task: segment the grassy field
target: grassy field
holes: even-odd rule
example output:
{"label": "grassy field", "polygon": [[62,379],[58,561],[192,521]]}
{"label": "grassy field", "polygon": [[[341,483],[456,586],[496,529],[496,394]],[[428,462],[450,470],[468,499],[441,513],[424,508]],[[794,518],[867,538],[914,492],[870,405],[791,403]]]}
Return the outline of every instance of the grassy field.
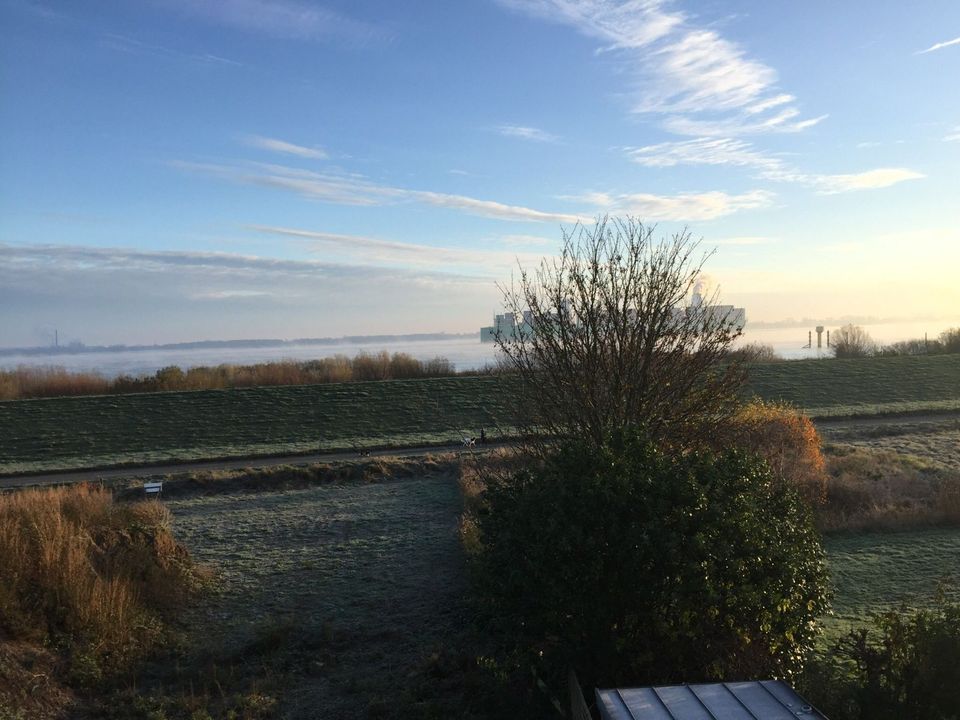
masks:
{"label": "grassy field", "polygon": [[[462,507],[455,466],[449,464],[403,480],[336,483],[279,492],[229,493],[169,500],[177,537],[189,547],[194,557],[214,568],[218,592],[184,617],[190,650],[177,661],[183,670],[179,677],[171,677],[170,666],[149,668],[137,682],[137,691],[149,707],[178,718],[189,686],[193,710],[202,709],[219,718],[220,695],[230,695],[243,685],[245,697],[255,688],[270,717],[399,718],[410,717],[472,717],[457,681],[462,672],[445,664],[471,643],[465,598],[464,558],[456,532]],[[220,685],[196,670],[212,663],[220,667]]]}
{"label": "grassy field", "polygon": [[[509,386],[497,377],[464,377],[439,379],[104,396],[60,398],[0,402],[0,474],[224,457],[237,457],[380,446],[397,446],[457,442],[462,435],[509,426]],[[789,401],[821,417],[880,413],[960,409],[960,355],[783,362],[755,366],[746,394]]]}
{"label": "grassy field", "polygon": [[825,543],[834,589],[834,616],[825,620],[825,644],[853,627],[867,625],[870,614],[894,607],[902,603],[912,606],[928,604],[934,596],[938,582],[951,579],[955,584],[949,593],[954,599],[960,599],[960,528],[935,528],[893,533],[863,533],[827,535]]}
{"label": "grassy field", "polygon": [[766,400],[783,400],[802,408],[814,416],[844,416],[882,412],[907,412],[930,409],[957,409],[960,405],[960,354],[950,355],[854,359],[806,360],[763,364],[752,367],[748,391]]}
{"label": "grassy field", "polygon": [[826,443],[860,447],[883,451],[892,451],[903,457],[916,458],[919,462],[942,467],[956,473],[960,471],[960,419],[954,418],[929,418],[922,422],[911,422],[908,417],[900,421],[868,426],[853,423],[823,424],[820,429],[821,436]]}
{"label": "grassy field", "polygon": [[456,442],[465,434],[478,435],[481,427],[490,432],[505,422],[504,406],[496,377],[472,377],[425,380],[394,381],[106,396],[97,396],[0,402],[0,473],[8,473],[263,454],[291,453],[379,446],[410,446]]}
{"label": "grassy field", "polygon": [[[253,697],[277,717],[399,718],[404,717],[498,717],[483,686],[491,684],[475,660],[482,651],[471,625],[465,595],[464,557],[456,534],[462,505],[455,467],[439,464],[404,479],[334,483],[277,492],[236,490],[240,483],[223,483],[222,491],[169,499],[176,535],[199,561],[209,564],[216,574],[217,595],[183,615],[188,647],[175,660],[147,670],[136,680],[136,690],[107,700],[118,705],[134,701],[177,718],[183,709],[215,712],[224,703]],[[933,596],[937,582],[947,576],[960,577],[960,529],[930,529],[921,531],[827,536],[825,543],[835,588],[835,617],[827,618],[824,646],[847,629],[868,623],[870,613],[904,602],[923,605]]]}

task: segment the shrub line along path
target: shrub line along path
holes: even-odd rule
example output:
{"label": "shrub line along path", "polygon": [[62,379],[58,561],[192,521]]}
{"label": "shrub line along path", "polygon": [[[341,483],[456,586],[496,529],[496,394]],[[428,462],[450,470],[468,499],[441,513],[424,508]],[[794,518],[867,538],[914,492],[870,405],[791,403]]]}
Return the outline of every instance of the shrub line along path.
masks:
{"label": "shrub line along path", "polygon": [[[373,457],[415,457],[464,450],[460,444],[438,444],[429,446],[370,450],[368,454],[360,455],[357,451],[278,455],[228,459],[117,467],[113,468],[4,476],[0,476],[0,490],[22,487],[67,484],[96,481],[148,478],[191,472],[268,468],[286,465],[302,466],[318,463],[342,462]],[[960,412],[884,415],[854,419],[846,418],[823,418],[814,420],[819,431],[852,427],[863,429],[909,422],[913,425],[952,423],[960,423]],[[476,448],[473,453],[510,445],[510,441],[497,441]]]}
{"label": "shrub line along path", "polygon": [[462,445],[440,445],[372,450],[362,455],[355,451],[289,455],[203,461],[192,461],[159,465],[128,466],[95,470],[69,471],[4,477],[0,476],[0,490],[35,486],[56,485],[114,480],[152,478],[182,473],[229,470],[260,469],[287,465],[304,466],[319,463],[344,462],[374,458],[410,458],[461,451],[472,453],[483,453],[493,449],[510,445],[510,442],[501,441],[465,450]]}

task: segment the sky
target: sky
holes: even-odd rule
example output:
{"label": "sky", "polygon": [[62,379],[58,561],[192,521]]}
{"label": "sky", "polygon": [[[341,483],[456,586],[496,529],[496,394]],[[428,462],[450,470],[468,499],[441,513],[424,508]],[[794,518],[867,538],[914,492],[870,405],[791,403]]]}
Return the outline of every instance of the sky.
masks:
{"label": "sky", "polygon": [[479,330],[502,306],[498,284],[558,250],[563,232],[604,215],[629,215],[656,226],[657,238],[687,230],[712,252],[705,269],[724,301],[746,307],[749,321],[860,316],[960,325],[960,2],[879,0],[781,2],[662,0],[165,0],[72,2],[0,0],[0,347],[50,344],[53,335],[94,345]]}

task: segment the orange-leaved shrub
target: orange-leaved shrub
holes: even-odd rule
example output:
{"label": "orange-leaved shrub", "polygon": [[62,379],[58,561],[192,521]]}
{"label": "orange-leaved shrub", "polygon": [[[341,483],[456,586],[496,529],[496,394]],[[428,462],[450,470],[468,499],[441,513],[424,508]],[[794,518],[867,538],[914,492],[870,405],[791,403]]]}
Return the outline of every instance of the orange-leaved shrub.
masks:
{"label": "orange-leaved shrub", "polygon": [[773,403],[756,400],[741,407],[731,421],[711,442],[716,449],[734,447],[756,454],[764,459],[775,473],[793,484],[807,501],[817,505],[827,501],[827,475],[819,435],[811,419],[796,408],[782,403]]}
{"label": "orange-leaved shrub", "polygon": [[161,633],[157,612],[183,599],[200,578],[185,549],[171,536],[169,511],[158,502],[119,503],[102,487],[80,485],[51,489],[36,489],[0,494],[0,638],[69,647],[73,671],[83,675],[80,681],[96,681],[102,673],[116,671],[148,650]]}

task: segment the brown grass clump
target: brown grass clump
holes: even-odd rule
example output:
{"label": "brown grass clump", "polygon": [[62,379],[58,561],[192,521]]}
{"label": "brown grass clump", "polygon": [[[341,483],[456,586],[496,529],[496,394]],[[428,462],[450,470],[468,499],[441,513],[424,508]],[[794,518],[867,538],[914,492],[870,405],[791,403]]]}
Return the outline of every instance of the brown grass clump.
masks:
{"label": "brown grass clump", "polygon": [[8,642],[0,641],[0,719],[5,720],[59,720],[67,715],[68,711],[76,705],[77,700],[74,693],[60,683],[57,677],[62,662],[53,652],[30,643],[12,641]]}
{"label": "brown grass clump", "polygon": [[818,522],[823,530],[898,529],[927,525],[960,523],[960,474],[930,461],[892,451],[847,445],[827,446],[828,483],[826,504],[817,510]]}
{"label": "brown grass clump", "polygon": [[156,502],[119,504],[102,488],[82,485],[63,488],[21,491],[0,496],[0,637],[67,648],[70,659],[69,673],[78,684],[95,684],[103,674],[121,670],[128,661],[145,653],[159,636],[160,626],[155,612],[183,598],[197,577],[185,549],[170,534],[170,515],[166,508]]}
{"label": "brown grass clump", "polygon": [[481,497],[491,480],[504,479],[519,468],[523,458],[521,451],[516,448],[502,447],[479,454],[460,454],[458,482],[464,504],[464,511],[461,515],[458,531],[461,543],[468,555],[476,555],[481,549],[480,537],[475,517],[475,513],[481,503]]}

